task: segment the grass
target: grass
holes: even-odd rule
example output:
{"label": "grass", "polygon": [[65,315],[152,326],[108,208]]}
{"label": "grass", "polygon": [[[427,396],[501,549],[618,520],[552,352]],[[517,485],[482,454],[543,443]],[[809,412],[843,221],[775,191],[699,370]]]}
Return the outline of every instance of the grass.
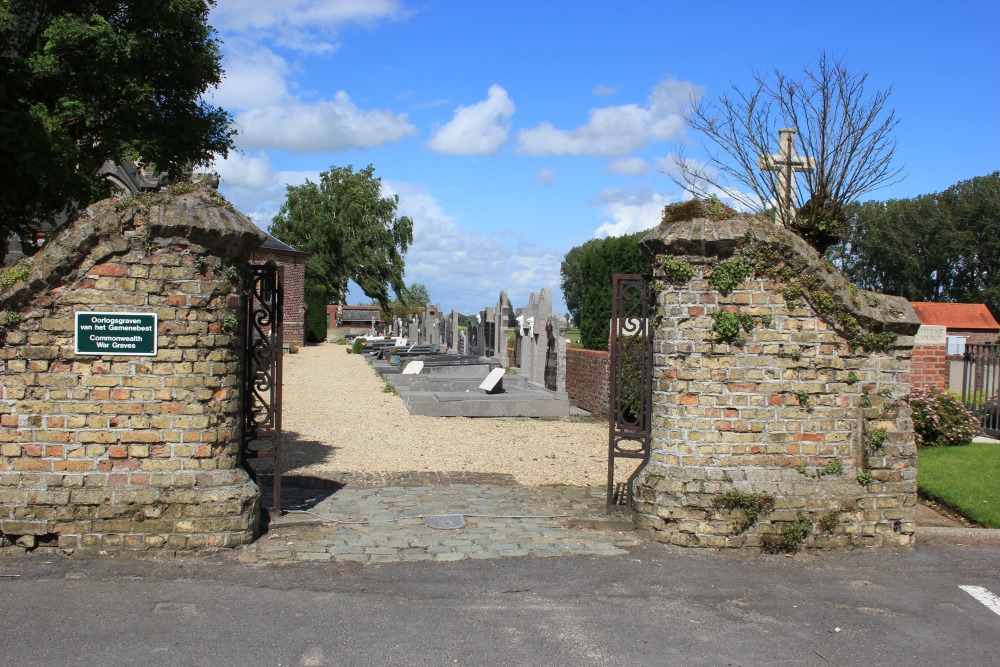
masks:
{"label": "grass", "polygon": [[571,327],[566,329],[566,338],[572,343],[581,343],[581,338],[580,329],[573,327]]}
{"label": "grass", "polygon": [[1000,528],[1000,445],[985,443],[975,443],[965,446],[918,449],[918,485],[920,490],[932,498],[950,506],[967,518],[986,527]]}

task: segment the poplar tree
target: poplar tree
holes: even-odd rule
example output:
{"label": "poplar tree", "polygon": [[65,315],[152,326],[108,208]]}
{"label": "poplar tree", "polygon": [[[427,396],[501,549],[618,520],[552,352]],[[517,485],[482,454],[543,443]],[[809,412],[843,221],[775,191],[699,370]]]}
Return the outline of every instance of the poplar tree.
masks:
{"label": "poplar tree", "polygon": [[373,165],[356,172],[352,166],[334,167],[321,174],[319,182],[287,187],[286,200],[272,222],[270,233],[281,240],[311,254],[306,263],[306,282],[322,285],[330,302],[343,303],[347,293],[349,280],[354,281],[368,297],[376,299],[384,312],[391,312],[390,289],[405,299],[404,254],[413,240],[413,221],[407,216],[397,217],[398,196],[382,197],[381,178],[375,177]]}

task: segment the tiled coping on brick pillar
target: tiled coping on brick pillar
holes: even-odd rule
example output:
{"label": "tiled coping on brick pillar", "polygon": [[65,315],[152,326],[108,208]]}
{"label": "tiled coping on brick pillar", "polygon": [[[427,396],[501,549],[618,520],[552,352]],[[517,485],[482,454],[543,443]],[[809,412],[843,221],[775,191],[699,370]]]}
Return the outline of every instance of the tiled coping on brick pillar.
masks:
{"label": "tiled coping on brick pillar", "polygon": [[[637,524],[654,530],[657,539],[678,545],[756,549],[769,540],[780,545],[782,530],[812,522],[801,548],[831,548],[912,546],[916,497],[916,452],[909,409],[904,400],[909,391],[910,355],[919,322],[906,300],[857,290],[797,236],[770,222],[742,218],[720,221],[701,219],[661,225],[641,242],[652,260],[658,286],[654,347],[654,394],[651,461],[637,479],[635,508]],[[718,508],[715,499],[733,493],[772,496],[775,508],[742,533],[736,528],[743,511]],[[709,280],[715,267],[726,259],[741,259],[759,269],[725,295]],[[742,344],[718,342],[714,316],[728,309],[752,324]],[[663,259],[669,255],[690,265],[694,275],[674,285],[664,278]],[[872,332],[891,342],[883,351],[868,351],[848,344]]]}
{"label": "tiled coping on brick pillar", "polygon": [[[253,540],[259,520],[259,490],[238,463],[240,343],[229,330],[239,314],[238,270],[264,238],[260,231],[213,191],[185,185],[170,192],[96,203],[56,234],[34,258],[28,279],[0,293],[0,317],[9,323],[0,352],[0,539],[59,543],[60,547],[87,550],[195,549],[235,546]],[[74,313],[79,311],[155,313],[158,317],[158,351],[155,356],[85,356],[74,353]]]}

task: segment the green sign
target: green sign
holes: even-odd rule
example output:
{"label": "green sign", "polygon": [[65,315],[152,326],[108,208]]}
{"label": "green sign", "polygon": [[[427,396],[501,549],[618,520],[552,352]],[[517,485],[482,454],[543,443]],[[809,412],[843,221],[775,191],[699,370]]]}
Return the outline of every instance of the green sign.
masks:
{"label": "green sign", "polygon": [[75,353],[81,355],[118,355],[153,356],[157,354],[157,313],[123,313],[77,312],[75,320]]}

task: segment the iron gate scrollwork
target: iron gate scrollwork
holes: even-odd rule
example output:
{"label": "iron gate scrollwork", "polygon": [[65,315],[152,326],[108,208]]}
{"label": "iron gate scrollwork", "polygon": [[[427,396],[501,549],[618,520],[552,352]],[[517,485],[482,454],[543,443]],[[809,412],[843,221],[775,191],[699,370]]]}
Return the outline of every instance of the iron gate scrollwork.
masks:
{"label": "iron gate scrollwork", "polygon": [[245,310],[242,401],[243,421],[241,450],[245,467],[254,475],[247,462],[250,458],[273,458],[273,509],[279,514],[281,510],[281,445],[282,439],[281,418],[283,295],[283,267],[272,264],[247,266],[245,277]]}
{"label": "iron gate scrollwork", "polygon": [[[610,372],[608,485],[607,502],[609,506],[631,506],[635,478],[649,459],[651,447],[652,380],[653,355],[652,330],[650,324],[647,280],[642,276],[630,274],[615,274],[612,285],[612,310],[610,340]],[[642,460],[625,482],[615,483],[615,461],[625,458]]]}

